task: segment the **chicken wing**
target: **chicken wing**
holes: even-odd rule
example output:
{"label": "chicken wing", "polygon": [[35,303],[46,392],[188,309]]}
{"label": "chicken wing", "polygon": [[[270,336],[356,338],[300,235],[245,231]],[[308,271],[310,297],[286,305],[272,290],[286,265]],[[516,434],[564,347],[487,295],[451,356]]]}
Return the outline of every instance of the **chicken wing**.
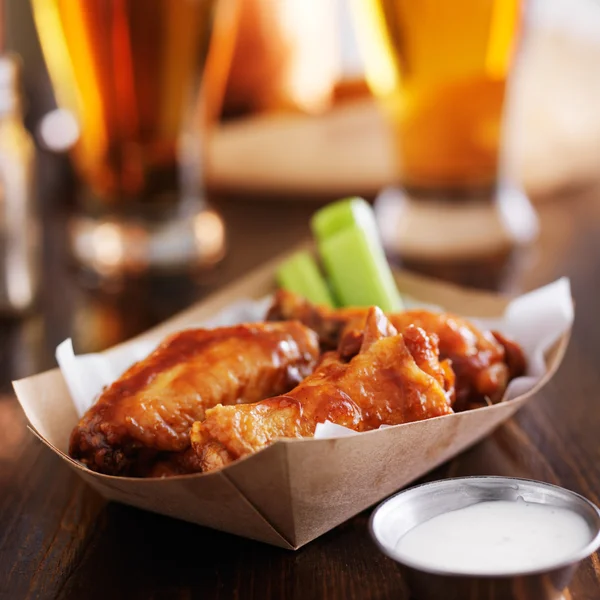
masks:
{"label": "chicken wing", "polygon": [[287,394],[255,403],[236,406],[217,406],[207,411],[205,421],[194,423],[191,433],[192,448],[197,453],[200,467],[204,472],[219,468],[236,459],[257,451],[280,438],[294,438],[312,436],[317,424],[328,420],[360,432],[376,428],[383,424],[393,425],[453,413],[449,400],[453,394],[452,377],[448,379],[445,370],[438,360],[437,340],[415,326],[407,327],[404,335],[399,334],[378,307],[368,311],[358,354],[352,357],[342,356],[336,352],[326,352],[314,373]]}
{"label": "chicken wing", "polygon": [[[452,368],[456,376],[456,402],[452,407],[457,411],[485,403],[487,398],[494,403],[501,399],[510,380],[525,373],[526,364],[523,352],[517,344],[496,332],[481,331],[465,319],[449,313],[438,313],[425,310],[410,310],[388,315],[392,324],[401,332],[411,325],[417,325],[430,334],[437,334],[441,358],[450,360]],[[368,309],[363,307],[335,309],[313,305],[299,296],[284,290],[279,290],[267,315],[267,320],[274,321],[293,319],[299,320],[317,332],[323,349],[335,348],[347,328],[355,329],[365,320]],[[352,338],[345,338],[352,352]]]}
{"label": "chicken wing", "polygon": [[69,451],[71,456],[86,464],[92,470],[115,475],[139,475],[147,473],[155,462],[164,458],[164,453],[183,452],[189,447],[189,432],[193,422],[204,418],[205,410],[218,404],[233,404],[256,401],[288,391],[313,371],[319,354],[318,338],[314,332],[298,322],[254,324],[208,330],[198,329],[183,331],[170,336],[147,358],[135,364],[103,392],[72,432]]}

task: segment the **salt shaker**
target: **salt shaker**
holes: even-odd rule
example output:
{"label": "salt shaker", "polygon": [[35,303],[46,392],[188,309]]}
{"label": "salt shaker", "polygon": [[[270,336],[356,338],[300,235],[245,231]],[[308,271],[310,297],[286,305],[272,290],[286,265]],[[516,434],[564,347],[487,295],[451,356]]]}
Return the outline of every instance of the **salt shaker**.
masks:
{"label": "salt shaker", "polygon": [[20,61],[13,55],[0,55],[0,315],[5,316],[19,315],[31,307],[36,297],[38,278],[39,228],[34,193],[34,175],[35,147],[30,135],[23,125],[22,110]]}

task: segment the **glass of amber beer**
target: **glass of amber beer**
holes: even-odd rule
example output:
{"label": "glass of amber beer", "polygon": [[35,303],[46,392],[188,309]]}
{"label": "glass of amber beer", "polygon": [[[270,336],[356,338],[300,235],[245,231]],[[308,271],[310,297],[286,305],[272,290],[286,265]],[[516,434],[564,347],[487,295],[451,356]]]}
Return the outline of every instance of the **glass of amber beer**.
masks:
{"label": "glass of amber beer", "polygon": [[231,0],[31,0],[38,34],[61,111],[73,116],[78,135],[71,154],[82,185],[77,213],[72,222],[71,239],[74,258],[102,274],[172,270],[218,261],[224,250],[224,228],[219,216],[206,206],[201,176],[202,137],[205,112],[198,93],[218,93],[210,88],[209,69],[216,80],[227,62],[226,37],[216,40],[218,28],[226,26],[218,19],[231,19]]}
{"label": "glass of amber beer", "polygon": [[[526,198],[504,180],[502,153],[503,117],[507,83],[521,27],[522,9],[520,0],[354,0],[357,29],[363,52],[368,83],[380,102],[389,121],[398,162],[398,188],[396,194],[406,208],[408,199],[412,204],[412,214],[403,213],[404,224],[412,224],[404,237],[403,251],[420,255],[477,251],[476,246],[492,242],[479,226],[492,227],[496,218],[497,231],[492,236],[497,244],[507,244],[511,233],[501,232],[503,213],[482,208],[481,204],[497,204],[502,194],[511,195],[512,206],[528,204]],[[388,210],[391,199],[389,192],[384,207],[384,227],[389,229],[394,220]],[[532,218],[532,210],[527,210],[526,220]],[[471,245],[467,239],[472,232],[474,239]],[[458,205],[471,207],[461,212]]]}

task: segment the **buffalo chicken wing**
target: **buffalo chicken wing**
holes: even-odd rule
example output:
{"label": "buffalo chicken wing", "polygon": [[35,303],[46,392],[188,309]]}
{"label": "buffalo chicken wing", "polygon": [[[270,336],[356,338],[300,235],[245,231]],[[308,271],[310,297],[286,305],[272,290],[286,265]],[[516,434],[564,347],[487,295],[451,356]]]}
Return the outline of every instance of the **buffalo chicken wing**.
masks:
{"label": "buffalo chicken wing", "polygon": [[313,435],[317,424],[328,420],[357,431],[371,430],[384,424],[392,425],[425,419],[452,413],[451,403],[454,393],[454,380],[452,371],[438,359],[437,339],[416,326],[406,327],[404,335],[399,334],[379,309],[371,308],[360,331],[348,331],[346,335],[361,341],[355,356],[333,352],[325,353],[315,371],[289,393],[255,403],[236,406],[217,406],[206,411],[206,420],[194,423],[191,434],[192,447],[198,456],[198,464],[203,472],[222,467],[234,460],[260,450],[280,438],[299,438]]}
{"label": "buffalo chicken wing", "polygon": [[[424,310],[409,310],[388,315],[393,326],[400,332],[404,332],[408,327],[416,325],[429,334],[435,334],[439,341],[440,358],[449,360],[456,377],[456,402],[453,408],[458,411],[484,404],[489,400],[494,403],[501,399],[510,380],[525,373],[525,359],[522,351],[517,344],[496,332],[482,331],[465,319],[449,313],[441,313]],[[322,348],[326,350],[336,347],[348,329],[358,329],[365,321],[368,309],[363,307],[334,309],[313,305],[303,298],[285,290],[279,290],[267,315],[267,320],[274,321],[293,319],[301,321],[318,333]],[[346,337],[346,343],[352,352],[352,339]]]}
{"label": "buffalo chicken wing", "polygon": [[70,454],[93,470],[112,475],[147,475],[156,464],[187,464],[186,450],[190,444],[189,432],[193,422],[204,419],[205,410],[218,404],[227,405],[255,401],[287,392],[313,371],[319,355],[318,339],[314,332],[298,322],[242,325],[211,330],[197,329],[184,331],[171,335],[150,356],[134,365],[115,382],[103,391],[97,401],[87,412],[73,431],[70,440]]}

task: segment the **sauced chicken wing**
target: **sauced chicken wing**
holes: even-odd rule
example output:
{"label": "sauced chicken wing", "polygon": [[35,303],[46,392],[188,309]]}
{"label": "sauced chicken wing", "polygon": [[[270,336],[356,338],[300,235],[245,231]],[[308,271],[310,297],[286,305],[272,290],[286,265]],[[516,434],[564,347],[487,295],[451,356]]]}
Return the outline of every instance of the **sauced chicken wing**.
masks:
{"label": "sauced chicken wing", "polygon": [[[525,372],[525,357],[517,344],[496,332],[481,331],[465,319],[449,313],[440,313],[424,310],[408,310],[388,315],[391,322],[401,333],[414,324],[438,338],[441,358],[450,360],[452,368],[456,376],[456,396],[455,411],[486,403],[486,398],[495,403],[501,399],[509,381]],[[356,329],[365,320],[368,309],[363,307],[335,309],[313,305],[299,296],[284,290],[279,290],[267,315],[267,320],[275,321],[291,319],[299,320],[317,332],[323,349],[336,347],[346,328]],[[346,338],[352,352],[352,339]]]}
{"label": "sauced chicken wing", "polygon": [[233,404],[256,401],[288,391],[313,371],[319,354],[318,338],[314,332],[298,322],[242,325],[211,330],[197,329],[184,331],[171,335],[150,356],[134,365],[115,382],[103,391],[97,401],[87,412],[73,431],[70,440],[70,454],[93,470],[116,475],[142,475],[147,473],[156,462],[165,458],[165,453],[184,453],[189,446],[189,432],[193,422],[204,418],[205,410],[218,404]]}
{"label": "sauced chicken wing", "polygon": [[[194,423],[191,434],[192,448],[198,454],[200,468],[206,472],[223,466],[236,459],[257,451],[279,438],[293,438],[313,436],[317,423],[327,420],[358,431],[364,431],[376,428],[383,424],[393,425],[452,413],[450,402],[453,395],[453,380],[451,372],[439,363],[437,341],[434,336],[429,336],[420,328],[413,326],[407,328],[404,335],[399,334],[379,309],[373,307],[368,313],[356,355],[352,357],[335,352],[326,353],[313,373],[287,394],[255,403],[236,406],[217,406],[207,411],[205,421]],[[352,338],[356,339],[356,332],[347,332]]]}

